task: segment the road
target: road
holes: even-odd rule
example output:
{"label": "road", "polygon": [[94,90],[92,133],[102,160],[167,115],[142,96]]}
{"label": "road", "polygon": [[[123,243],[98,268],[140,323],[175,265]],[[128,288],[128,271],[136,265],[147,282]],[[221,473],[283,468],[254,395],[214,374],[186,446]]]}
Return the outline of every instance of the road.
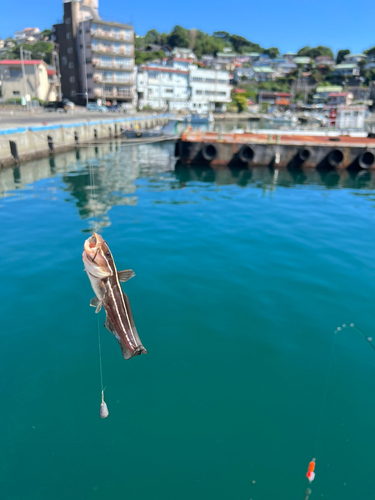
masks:
{"label": "road", "polygon": [[112,112],[102,113],[88,112],[84,108],[63,113],[38,111],[33,112],[0,110],[0,130],[10,128],[49,125],[63,123],[64,124],[103,119],[114,119],[146,116],[150,116],[151,112],[145,113],[138,113],[133,115],[122,113],[116,113]]}

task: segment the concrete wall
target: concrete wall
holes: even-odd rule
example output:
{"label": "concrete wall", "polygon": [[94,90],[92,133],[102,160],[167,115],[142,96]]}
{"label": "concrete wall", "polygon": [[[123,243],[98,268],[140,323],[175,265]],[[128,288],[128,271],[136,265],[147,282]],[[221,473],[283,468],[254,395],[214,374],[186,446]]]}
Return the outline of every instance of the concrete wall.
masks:
{"label": "concrete wall", "polygon": [[[36,158],[40,158],[52,154],[65,151],[77,147],[81,144],[100,141],[102,139],[110,138],[120,134],[122,128],[134,128],[138,125],[141,128],[152,128],[158,125],[166,124],[173,115],[161,115],[154,117],[132,117],[85,122],[69,124],[0,130],[0,167],[10,166],[16,164],[21,161],[25,161]],[[11,152],[11,144],[16,145],[18,156],[18,160],[14,156],[15,151]]]}

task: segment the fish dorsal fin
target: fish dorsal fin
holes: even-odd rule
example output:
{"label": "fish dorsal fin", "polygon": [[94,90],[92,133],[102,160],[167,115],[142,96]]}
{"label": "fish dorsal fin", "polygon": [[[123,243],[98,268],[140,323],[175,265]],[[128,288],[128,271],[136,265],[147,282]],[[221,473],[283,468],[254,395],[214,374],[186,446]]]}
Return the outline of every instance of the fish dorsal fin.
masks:
{"label": "fish dorsal fin", "polygon": [[96,297],[95,297],[90,300],[90,306],[95,307],[96,307],[96,311],[94,312],[98,313],[101,309],[102,305],[102,301],[98,301],[100,300]]}
{"label": "fish dorsal fin", "polygon": [[118,274],[118,278],[120,282],[125,282],[135,276],[135,274],[133,270],[130,269],[128,270],[119,271]]}

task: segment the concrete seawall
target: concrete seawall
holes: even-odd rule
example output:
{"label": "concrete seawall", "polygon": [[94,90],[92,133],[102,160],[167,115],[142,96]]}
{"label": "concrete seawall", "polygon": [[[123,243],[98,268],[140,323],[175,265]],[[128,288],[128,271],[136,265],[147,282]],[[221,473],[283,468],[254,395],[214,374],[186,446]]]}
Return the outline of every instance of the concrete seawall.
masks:
{"label": "concrete seawall", "polygon": [[40,126],[22,127],[0,130],[0,168],[15,165],[21,162],[44,157],[73,149],[88,143],[98,142],[118,136],[122,129],[138,127],[144,129],[152,128],[158,125],[165,125],[173,115],[165,115],[142,117],[129,117],[62,124]]}

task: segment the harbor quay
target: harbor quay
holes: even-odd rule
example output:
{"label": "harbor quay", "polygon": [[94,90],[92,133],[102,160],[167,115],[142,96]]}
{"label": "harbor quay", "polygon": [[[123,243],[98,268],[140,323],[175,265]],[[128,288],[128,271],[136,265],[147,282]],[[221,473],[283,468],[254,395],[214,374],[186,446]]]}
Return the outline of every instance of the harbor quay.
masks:
{"label": "harbor quay", "polygon": [[136,128],[148,129],[167,124],[172,115],[166,115],[150,116],[128,117],[113,119],[86,121],[81,121],[70,123],[57,123],[49,125],[20,127],[0,129],[0,168],[15,165],[22,162],[43,157],[70,150],[85,144],[98,142],[116,137],[126,128]]}
{"label": "harbor quay", "polygon": [[304,167],[322,169],[375,169],[375,138],[338,135],[333,136],[321,135],[289,135],[276,131],[268,134],[256,133],[227,133],[205,132],[188,130],[182,134],[181,139],[176,143],[175,156],[179,158],[181,162],[187,165],[198,165],[214,167],[224,165],[246,167],[260,166],[293,167],[297,168]]}

